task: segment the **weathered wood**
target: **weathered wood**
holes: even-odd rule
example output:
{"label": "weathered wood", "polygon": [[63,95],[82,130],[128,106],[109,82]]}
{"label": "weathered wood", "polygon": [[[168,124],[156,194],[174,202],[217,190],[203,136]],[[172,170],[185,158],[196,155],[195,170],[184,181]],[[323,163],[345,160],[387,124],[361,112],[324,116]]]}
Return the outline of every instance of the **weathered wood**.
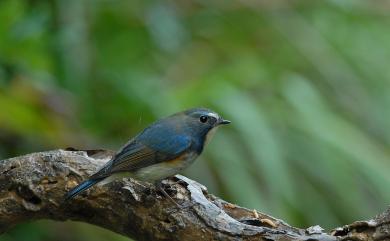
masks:
{"label": "weathered wood", "polygon": [[166,181],[166,190],[183,208],[178,208],[168,199],[163,196],[150,184],[127,179],[99,187],[94,187],[85,193],[68,202],[62,201],[65,193],[95,171],[112,156],[112,152],[103,150],[77,151],[56,150],[45,152],[35,153],[0,161],[0,233],[6,232],[16,224],[30,220],[44,219],[61,220],[75,220],[97,225],[137,240],[330,240],[382,240],[390,238],[389,220],[390,210],[367,222],[358,222],[336,229],[330,234],[325,233],[322,229],[315,227],[304,229],[295,228],[282,221],[265,214],[234,205],[207,193],[207,189],[200,184],[183,176],[178,175]]}

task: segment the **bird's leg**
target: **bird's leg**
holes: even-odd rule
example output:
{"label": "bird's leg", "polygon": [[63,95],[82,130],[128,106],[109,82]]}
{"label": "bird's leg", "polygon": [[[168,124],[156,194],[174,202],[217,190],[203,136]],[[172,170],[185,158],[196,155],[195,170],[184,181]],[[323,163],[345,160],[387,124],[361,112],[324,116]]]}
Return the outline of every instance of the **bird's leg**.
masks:
{"label": "bird's leg", "polygon": [[165,197],[166,197],[179,208],[181,208],[181,206],[166,192],[163,185],[162,180],[158,180],[160,181],[156,181],[155,184],[157,188],[158,189],[162,192]]}

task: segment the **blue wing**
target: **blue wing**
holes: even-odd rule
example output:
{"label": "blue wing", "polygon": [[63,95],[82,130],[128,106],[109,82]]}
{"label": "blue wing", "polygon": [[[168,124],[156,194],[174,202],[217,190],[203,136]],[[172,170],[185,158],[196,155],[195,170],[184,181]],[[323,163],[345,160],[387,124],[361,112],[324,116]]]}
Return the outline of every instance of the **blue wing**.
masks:
{"label": "blue wing", "polygon": [[192,141],[188,136],[176,134],[168,128],[159,128],[158,126],[154,126],[154,128],[148,128],[138,136],[129,142],[114,156],[112,160],[108,163],[99,171],[90,178],[105,177],[117,172],[130,172],[135,171],[141,168],[162,162],[175,159],[181,155],[190,148]]}
{"label": "blue wing", "polygon": [[65,200],[68,200],[73,198],[82,192],[83,192],[92,186],[99,182],[105,178],[99,178],[97,179],[89,179],[81,183],[69,191],[65,196]]}
{"label": "blue wing", "polygon": [[174,126],[168,127],[166,123],[164,123],[164,127],[160,124],[156,124],[149,128],[148,128],[138,136],[136,137],[136,141],[143,144],[156,151],[161,152],[167,153],[173,155],[181,154],[184,151],[191,145],[191,138],[187,135],[182,134],[178,134],[176,129]]}

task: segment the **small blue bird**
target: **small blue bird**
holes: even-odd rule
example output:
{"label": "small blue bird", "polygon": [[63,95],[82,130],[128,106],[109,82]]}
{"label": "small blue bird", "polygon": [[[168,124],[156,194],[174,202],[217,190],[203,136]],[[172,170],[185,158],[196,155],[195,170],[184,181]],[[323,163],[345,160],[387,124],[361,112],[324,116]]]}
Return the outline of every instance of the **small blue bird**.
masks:
{"label": "small blue bird", "polygon": [[[199,156],[219,125],[229,124],[231,122],[223,119],[220,115],[213,111],[205,108],[195,108],[180,112],[159,120],[143,130],[143,131],[123,146],[113,157],[113,158],[87,180],[83,182],[68,192],[64,198],[70,199],[98,183],[108,183],[118,178],[126,176],[133,177],[139,180],[153,182],[161,188],[161,180],[174,175],[190,165]],[[165,191],[162,188],[163,195],[167,195]]]}

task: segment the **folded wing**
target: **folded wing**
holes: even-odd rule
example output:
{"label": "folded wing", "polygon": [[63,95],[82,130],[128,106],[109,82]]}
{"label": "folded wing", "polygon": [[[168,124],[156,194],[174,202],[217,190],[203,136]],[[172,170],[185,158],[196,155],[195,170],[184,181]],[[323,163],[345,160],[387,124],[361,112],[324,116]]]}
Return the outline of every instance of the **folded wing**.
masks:
{"label": "folded wing", "polygon": [[106,177],[114,173],[123,172],[133,172],[144,167],[150,166],[165,161],[174,160],[183,154],[191,145],[191,139],[185,136],[177,135],[170,138],[159,136],[157,138],[144,140],[144,138],[134,139],[127,144],[101,169],[95,174],[90,177],[95,178]]}

